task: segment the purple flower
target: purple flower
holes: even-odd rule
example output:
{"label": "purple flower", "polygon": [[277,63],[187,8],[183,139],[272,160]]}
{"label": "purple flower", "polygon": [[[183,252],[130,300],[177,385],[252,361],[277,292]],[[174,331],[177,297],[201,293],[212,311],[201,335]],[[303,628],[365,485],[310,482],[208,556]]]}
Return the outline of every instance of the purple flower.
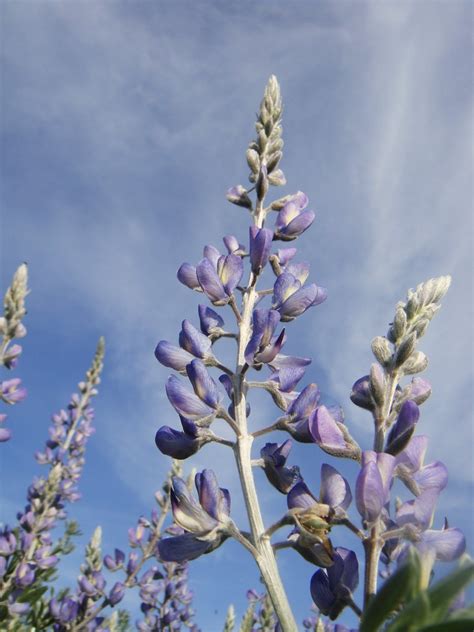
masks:
{"label": "purple flower", "polygon": [[328,505],[337,510],[339,509],[345,511],[349,506],[352,500],[352,496],[350,487],[347,481],[335,468],[328,464],[322,464],[321,469],[321,484],[319,498],[320,502]]}
{"label": "purple flower", "polygon": [[254,364],[259,365],[272,362],[283,346],[285,339],[285,334],[283,329],[278,337],[274,337],[274,332],[280,320],[280,315],[276,310],[262,309],[255,309],[253,312],[253,328],[252,335],[245,350],[245,358],[250,367]]}
{"label": "purple flower", "polygon": [[125,591],[125,587],[123,583],[118,582],[114,584],[114,585],[109,594],[108,599],[111,605],[114,606],[120,602],[123,598]]}
{"label": "purple flower", "polygon": [[18,363],[18,358],[22,352],[22,348],[19,344],[14,344],[6,348],[3,357],[3,362],[4,366],[8,369],[12,369],[16,367]]}
{"label": "purple flower", "polygon": [[420,405],[428,399],[431,394],[431,385],[428,381],[424,379],[419,377],[414,377],[408,387],[409,391],[409,399],[413,401],[418,405]]}
{"label": "purple flower", "polygon": [[413,434],[420,415],[419,409],[417,405],[414,401],[406,400],[400,410],[396,421],[391,430],[387,438],[385,450],[388,454],[396,455],[406,447],[410,440]]}
{"label": "purple flower", "polygon": [[261,449],[260,454],[264,462],[264,470],[268,480],[277,490],[284,494],[288,493],[295,483],[301,480],[300,472],[298,466],[286,467],[286,461],[292,445],[291,440],[287,439],[283,444],[268,443]]}
{"label": "purple flower", "polygon": [[284,271],[291,274],[303,285],[306,281],[309,275],[310,267],[308,263],[304,262],[295,263],[291,262],[285,266]]}
{"label": "purple flower", "polygon": [[367,375],[360,378],[354,383],[350,397],[351,401],[356,405],[360,407],[370,411],[374,410],[375,406],[371,396],[370,387],[370,380],[368,375]]}
{"label": "purple flower", "polygon": [[257,275],[267,264],[272,244],[273,236],[273,231],[265,228],[259,228],[253,225],[249,228],[250,258],[252,272]]}
{"label": "purple flower", "polygon": [[[166,391],[169,401],[178,413],[186,418],[194,420],[201,419],[212,419],[215,415],[215,411],[209,406],[197,395],[186,388],[179,379],[174,376],[170,376],[166,384]],[[199,362],[195,360],[194,362]]]}
{"label": "purple flower", "polygon": [[335,619],[348,603],[359,582],[358,567],[358,563],[356,555],[354,552],[342,547],[336,547],[334,557],[334,564],[326,570],[320,569],[312,576],[310,588],[313,600],[319,609],[324,615],[328,615],[331,619]]}
{"label": "purple flower", "polygon": [[252,208],[252,203],[247,193],[247,190],[241,185],[236,185],[236,186],[229,188],[226,195],[228,201],[232,203],[245,208],[250,209]]}
{"label": "purple flower", "polygon": [[287,419],[281,423],[281,428],[289,432],[294,439],[300,442],[307,443],[312,443],[313,439],[310,433],[308,419],[315,408],[318,404],[320,397],[320,392],[317,384],[309,384],[303,390],[291,403],[287,411]]}
{"label": "purple flower", "polygon": [[174,429],[168,426],[162,426],[157,432],[155,436],[155,441],[156,445],[161,452],[166,455],[179,460],[187,459],[194,454],[204,445],[212,440],[212,435],[205,429],[201,429],[192,421],[181,416],[181,420],[183,427],[183,432]]}
{"label": "purple flower", "polygon": [[124,552],[116,548],[114,552],[114,557],[109,555],[105,555],[103,561],[107,569],[111,571],[115,571],[122,567],[125,561],[125,556]]}
{"label": "purple flower", "polygon": [[317,305],[323,302],[327,297],[326,289],[319,287],[314,283],[307,286],[302,286],[301,282],[290,273],[283,272],[277,279],[274,285],[273,302],[273,307],[280,312],[282,322],[289,322],[306,311],[309,307]]}
{"label": "purple flower", "polygon": [[389,454],[370,451],[364,451],[362,455],[362,466],[356,481],[356,503],[358,511],[365,521],[372,524],[379,516],[389,499],[389,492],[395,465],[395,458]]}
{"label": "purple flower", "polygon": [[227,303],[234,290],[238,284],[243,274],[243,263],[241,257],[232,254],[225,256],[220,256],[212,261],[207,256],[201,260],[196,269],[197,277],[200,285],[203,291],[214,304],[219,305],[223,305]]}
{"label": "purple flower", "polygon": [[171,501],[174,521],[188,533],[160,540],[158,544],[158,551],[160,558],[164,561],[180,562],[193,559],[218,547],[229,535],[228,529],[230,522],[230,496],[228,490],[219,488],[214,472],[210,470],[204,470],[196,475],[195,482],[199,497],[199,503],[195,501],[191,495],[185,482],[178,477],[172,478]]}
{"label": "purple flower", "polygon": [[220,395],[216,384],[209,374],[203,362],[199,360],[195,359],[186,367],[186,371],[193,387],[195,393],[206,405],[215,410],[219,407],[220,399]]}
{"label": "purple flower", "polygon": [[12,379],[4,381],[0,383],[0,397],[5,403],[10,404],[15,404],[21,401],[26,398],[27,394],[26,388],[21,387],[21,378],[12,378]]}
{"label": "purple flower", "polygon": [[314,220],[315,216],[313,211],[304,211],[308,203],[308,198],[304,193],[298,192],[290,199],[278,213],[275,225],[275,237],[284,241],[289,241],[295,239],[305,231],[311,225]]}
{"label": "purple flower", "polygon": [[228,254],[245,255],[246,253],[244,245],[240,244],[237,238],[233,235],[227,235],[222,239],[227,249]]}
{"label": "purple flower", "polygon": [[32,584],[35,579],[34,564],[30,564],[23,561],[16,569],[15,578],[15,584],[20,588],[24,588]]}
{"label": "purple flower", "polygon": [[219,333],[224,325],[224,321],[220,315],[209,307],[201,304],[198,307],[198,311],[199,315],[201,331],[207,336],[211,336],[215,333]]}
{"label": "purple flower", "polygon": [[180,267],[177,273],[177,277],[180,282],[190,288],[196,290],[201,291],[201,288],[198,279],[195,267],[188,263],[183,263]]}
{"label": "purple flower", "polygon": [[335,413],[334,409],[329,409],[323,405],[319,405],[312,413],[309,419],[309,430],[314,441],[327,453],[336,456],[344,456],[350,458],[357,458],[360,451],[355,444],[348,442],[343,431],[343,423],[335,418]]}
{"label": "purple flower", "polygon": [[51,599],[49,606],[50,612],[53,618],[61,623],[66,624],[72,622],[77,618],[79,607],[79,605],[77,601],[66,596],[60,602],[55,598]]}
{"label": "purple flower", "polygon": [[420,435],[413,438],[405,449],[397,455],[395,473],[415,495],[419,495],[429,489],[434,489],[440,491],[446,487],[448,479],[447,469],[442,462],[437,461],[427,465],[423,464],[429,438],[424,435]]}
{"label": "purple flower", "polygon": [[305,367],[282,367],[271,374],[268,379],[277,383],[279,391],[285,393],[291,393],[305,374]]}
{"label": "purple flower", "polygon": [[[5,442],[11,439],[11,432],[9,429],[0,427],[0,442]],[[2,415],[0,416],[4,418],[0,421],[4,421],[5,418],[6,420],[6,415]]]}
{"label": "purple flower", "polygon": [[179,347],[173,345],[167,341],[163,340],[157,344],[154,354],[157,360],[163,365],[174,370],[183,372],[188,364],[194,359],[193,355],[187,351]]}
{"label": "purple flower", "polygon": [[276,254],[277,259],[280,266],[284,268],[286,267],[288,263],[292,260],[297,253],[297,248],[291,247],[293,248],[283,248],[278,250]]}
{"label": "purple flower", "polygon": [[58,557],[56,555],[52,555],[51,546],[47,545],[48,546],[43,546],[37,549],[34,555],[34,561],[39,568],[43,569],[47,569],[55,566],[58,561]]}
{"label": "purple flower", "polygon": [[187,319],[182,322],[182,328],[179,337],[179,343],[181,347],[197,358],[205,359],[212,355],[211,350],[212,344],[208,337],[196,329]]}

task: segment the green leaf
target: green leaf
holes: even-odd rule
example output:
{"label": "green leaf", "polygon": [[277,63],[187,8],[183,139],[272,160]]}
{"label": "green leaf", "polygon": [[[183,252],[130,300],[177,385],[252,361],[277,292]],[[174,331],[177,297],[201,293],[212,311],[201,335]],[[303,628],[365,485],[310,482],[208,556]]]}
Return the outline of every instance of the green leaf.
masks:
{"label": "green leaf", "polygon": [[[425,591],[405,606],[403,610],[392,622],[387,628],[386,632],[407,632],[420,629],[424,625],[440,623],[444,621],[449,608],[453,600],[472,580],[474,573],[474,564],[469,563],[463,565],[435,584],[429,590]],[[450,628],[446,628],[447,622],[444,622],[445,630]],[[450,620],[449,625],[455,621]]]}
{"label": "green leaf", "polygon": [[410,552],[408,559],[383,585],[367,606],[361,620],[360,632],[376,632],[387,618],[408,598],[412,596],[414,591],[419,583],[420,569],[420,563],[417,553]]}
{"label": "green leaf", "polygon": [[388,626],[385,632],[417,632],[422,626],[432,622],[430,615],[430,603],[427,592],[423,591],[416,599],[412,600],[405,605],[402,611]]}
{"label": "green leaf", "polygon": [[426,626],[416,631],[418,632],[472,632],[474,629],[474,617],[469,619],[464,619],[450,620]]}
{"label": "green leaf", "polygon": [[464,564],[444,578],[437,582],[428,592],[432,609],[435,616],[435,621],[441,621],[446,614],[453,600],[474,578],[474,564],[471,562]]}
{"label": "green leaf", "polygon": [[31,603],[33,604],[37,602],[48,589],[46,586],[41,586],[37,587],[33,586],[32,587],[25,589],[21,596],[17,600],[18,602],[23,603]]}

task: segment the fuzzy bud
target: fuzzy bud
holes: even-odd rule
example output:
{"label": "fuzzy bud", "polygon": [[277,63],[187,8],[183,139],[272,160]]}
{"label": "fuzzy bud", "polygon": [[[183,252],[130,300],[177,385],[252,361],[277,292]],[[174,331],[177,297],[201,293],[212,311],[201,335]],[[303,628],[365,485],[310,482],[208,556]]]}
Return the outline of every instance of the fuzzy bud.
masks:
{"label": "fuzzy bud", "polygon": [[376,405],[381,406],[383,405],[385,396],[385,378],[384,373],[382,369],[379,364],[373,363],[370,369],[370,376],[369,378],[371,395]]}
{"label": "fuzzy bud", "polygon": [[372,351],[375,357],[382,366],[387,366],[391,361],[392,357],[392,353],[389,342],[387,338],[380,336],[376,336],[372,341],[371,345]]}
{"label": "fuzzy bud", "polygon": [[410,357],[415,348],[416,343],[417,339],[416,333],[412,333],[406,338],[402,341],[397,351],[395,361],[395,366],[398,368],[402,366]]}
{"label": "fuzzy bud", "polygon": [[420,351],[415,351],[409,358],[402,366],[402,370],[405,375],[411,375],[422,372],[427,368],[428,364],[428,358],[424,353]]}

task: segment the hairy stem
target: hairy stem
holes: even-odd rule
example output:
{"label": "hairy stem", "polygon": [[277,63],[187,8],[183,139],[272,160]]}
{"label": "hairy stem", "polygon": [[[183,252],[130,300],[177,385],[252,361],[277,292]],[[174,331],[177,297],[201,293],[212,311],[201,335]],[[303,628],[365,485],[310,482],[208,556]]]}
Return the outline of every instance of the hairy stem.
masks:
{"label": "hairy stem", "polygon": [[[378,568],[380,555],[383,544],[381,537],[381,522],[379,517],[372,527],[369,536],[364,542],[365,556],[364,602],[364,609],[370,600],[377,593]],[[387,420],[390,414],[396,389],[398,382],[398,374],[396,370],[387,375],[387,381],[383,403],[380,409],[374,413],[375,428],[374,447],[374,451],[378,452],[382,452],[384,448],[385,438],[385,434],[387,427]]]}
{"label": "hairy stem", "polygon": [[247,423],[245,391],[242,370],[245,364],[244,352],[251,333],[251,320],[253,308],[258,297],[257,293],[254,288],[255,283],[251,283],[243,298],[243,307],[239,323],[239,333],[237,363],[236,373],[234,377],[234,399],[235,419],[239,429],[239,433],[234,450],[253,540],[256,551],[255,558],[283,632],[296,632],[297,628],[280,576],[273,548],[268,538],[263,537],[265,530],[259,504],[253,475],[251,449],[253,437],[248,431]]}

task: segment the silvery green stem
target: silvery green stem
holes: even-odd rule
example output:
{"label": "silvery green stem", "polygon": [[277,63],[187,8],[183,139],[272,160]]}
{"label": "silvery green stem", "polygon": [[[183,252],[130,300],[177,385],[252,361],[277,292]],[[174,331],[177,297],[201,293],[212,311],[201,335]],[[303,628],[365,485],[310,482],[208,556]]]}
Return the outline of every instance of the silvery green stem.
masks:
{"label": "silvery green stem", "polygon": [[[365,557],[364,602],[364,609],[370,600],[376,593],[377,589],[378,571],[380,554],[383,546],[383,542],[380,537],[381,533],[381,523],[379,517],[375,524],[371,529],[369,537],[364,541]],[[398,375],[397,371],[392,371],[386,375],[386,388],[382,405],[374,414],[375,426],[374,451],[379,452],[383,451],[385,439],[385,433],[387,425],[387,420],[390,414],[396,389],[398,382]]]}
{"label": "silvery green stem", "polygon": [[296,632],[297,628],[280,576],[274,552],[269,539],[263,537],[265,529],[259,505],[253,474],[251,448],[254,438],[248,431],[246,409],[246,401],[242,371],[245,363],[244,352],[251,333],[251,320],[253,308],[259,296],[251,282],[243,297],[243,306],[239,326],[239,333],[237,363],[236,373],[234,377],[235,409],[235,419],[239,429],[239,433],[234,450],[252,535],[257,554],[255,558],[281,626],[284,632]]}

